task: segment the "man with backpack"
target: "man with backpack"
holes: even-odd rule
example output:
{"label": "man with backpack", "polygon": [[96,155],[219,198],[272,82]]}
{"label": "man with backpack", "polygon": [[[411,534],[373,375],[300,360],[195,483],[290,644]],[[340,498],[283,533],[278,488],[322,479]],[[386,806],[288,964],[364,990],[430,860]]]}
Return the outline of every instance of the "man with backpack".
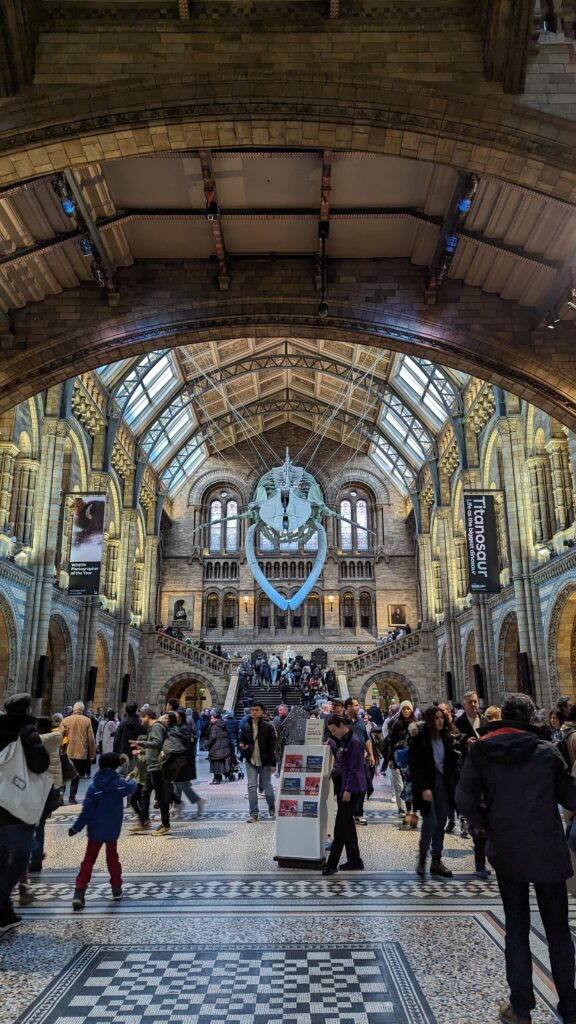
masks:
{"label": "man with backpack", "polygon": [[[10,760],[4,761],[1,755],[11,744],[21,744],[28,771],[36,776],[46,772],[50,761],[49,754],[40,737],[35,720],[30,714],[32,699],[30,694],[20,693],[8,698],[5,703],[5,714],[0,716],[0,936],[21,923],[21,917],[14,913],[11,897],[12,890],[28,866],[34,831],[34,823],[29,823],[19,816],[20,811],[24,812],[26,797],[20,788],[15,794],[11,783]],[[44,800],[38,814],[38,822],[42,813]],[[51,779],[46,792],[46,798],[51,787]]]}

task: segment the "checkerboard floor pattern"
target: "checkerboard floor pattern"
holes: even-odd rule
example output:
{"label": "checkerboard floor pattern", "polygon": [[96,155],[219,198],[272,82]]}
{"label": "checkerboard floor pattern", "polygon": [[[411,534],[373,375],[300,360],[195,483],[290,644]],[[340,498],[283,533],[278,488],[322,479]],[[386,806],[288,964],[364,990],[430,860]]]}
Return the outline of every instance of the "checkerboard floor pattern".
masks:
{"label": "checkerboard floor pattern", "polygon": [[287,1024],[409,1024],[434,1020],[400,993],[409,979],[395,976],[403,973],[398,952],[392,945],[389,964],[384,949],[366,947],[307,950],[300,948],[185,949],[167,948],[142,949],[87,947],[67,977],[61,977],[50,995],[21,1018],[22,1024],[34,1021],[38,1024],[144,1024],[149,1021],[177,1024]]}

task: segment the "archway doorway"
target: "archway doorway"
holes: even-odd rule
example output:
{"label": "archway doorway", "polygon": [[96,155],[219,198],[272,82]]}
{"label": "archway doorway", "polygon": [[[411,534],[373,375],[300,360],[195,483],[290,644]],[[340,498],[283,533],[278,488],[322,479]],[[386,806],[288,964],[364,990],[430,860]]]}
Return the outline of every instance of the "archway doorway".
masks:
{"label": "archway doorway", "polygon": [[367,682],[363,688],[360,697],[361,703],[368,708],[373,702],[384,712],[388,711],[390,704],[398,704],[404,700],[417,701],[413,687],[409,686],[406,680],[398,676],[377,676]]}
{"label": "archway doorway", "polygon": [[511,691],[517,691],[520,687],[518,663],[518,656],[520,651],[518,625],[515,613],[510,613],[507,617],[502,628],[499,647],[499,661],[501,678],[504,689]]}
{"label": "archway doorway", "polygon": [[[49,714],[54,711],[62,711],[65,703],[68,698],[67,692],[68,670],[68,656],[66,646],[66,640],[63,627],[58,619],[54,618],[50,620],[47,650],[48,662],[48,671],[45,690],[42,705],[42,714]],[[78,695],[74,695],[74,699],[78,699]]]}
{"label": "archway doorway", "polygon": [[[182,706],[200,712],[204,708],[210,708],[214,706],[213,697],[209,689],[204,682],[197,680],[183,678],[174,682],[167,692],[164,699],[164,703],[169,699],[173,697],[178,698]],[[159,710],[164,711],[163,705]]]}
{"label": "archway doorway", "polygon": [[96,637],[95,658],[95,665],[97,669],[96,685],[92,704],[94,708],[103,708],[107,701],[110,702],[109,694],[108,663],[108,651],[106,642],[104,636],[99,632]]}
{"label": "archway doorway", "polygon": [[576,589],[571,588],[568,592],[560,596],[551,617],[549,641],[549,653],[551,665],[551,675],[557,677],[552,681],[554,689],[559,696],[574,696],[576,689],[575,685],[576,671]]}

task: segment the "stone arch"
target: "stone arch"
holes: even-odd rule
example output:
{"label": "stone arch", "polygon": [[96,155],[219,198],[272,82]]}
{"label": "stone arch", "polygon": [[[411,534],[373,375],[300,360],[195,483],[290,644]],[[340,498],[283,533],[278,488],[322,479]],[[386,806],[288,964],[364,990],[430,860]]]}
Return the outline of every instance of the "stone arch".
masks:
{"label": "stone arch", "polygon": [[71,634],[68,624],[63,616],[57,613],[51,616],[49,624],[48,647],[49,670],[47,683],[42,705],[42,713],[49,713],[53,711],[61,711],[66,704],[82,698],[83,694],[79,692],[73,693],[73,647]]}
{"label": "stone arch", "polygon": [[510,691],[516,692],[519,686],[518,679],[518,664],[519,640],[517,616],[515,611],[511,610],[505,616],[500,626],[498,644],[498,676],[500,687],[503,692]]}
{"label": "stone arch", "polygon": [[68,432],[67,440],[75,452],[80,476],[79,486],[83,490],[87,490],[88,486],[88,468],[91,464],[91,460],[86,437],[83,431],[74,425]]}
{"label": "stone arch", "polygon": [[549,603],[551,609],[546,633],[547,637],[547,655],[549,679],[552,696],[573,696],[575,692],[576,666],[576,583],[569,582],[561,585]]}
{"label": "stone arch", "polygon": [[192,684],[197,683],[204,689],[209,700],[209,706],[217,706],[224,703],[228,682],[223,681],[223,692],[219,693],[214,684],[203,672],[195,667],[191,667],[190,671],[177,674],[171,677],[158,692],[156,698],[156,709],[158,713],[163,711],[168,697],[173,696],[180,698]]}
{"label": "stone arch", "polygon": [[328,505],[332,507],[340,492],[350,484],[355,482],[361,484],[371,493],[373,501],[382,504],[390,504],[391,500],[389,491],[390,481],[384,482],[384,477],[364,469],[355,469],[351,467],[337,477],[337,481],[331,480],[326,489],[326,500]]}
{"label": "stone arch", "polygon": [[95,708],[108,706],[111,698],[110,691],[110,655],[107,637],[103,631],[98,630],[96,635],[95,658],[95,665],[98,670],[96,680],[96,686],[92,703]]}
{"label": "stone arch", "polygon": [[18,625],[16,615],[8,598],[0,591],[0,706],[2,706],[6,697],[16,689],[19,657],[19,644]]}
{"label": "stone arch", "polygon": [[196,477],[188,492],[187,505],[201,505],[207,492],[217,484],[228,484],[236,488],[244,504],[248,503],[251,486],[245,478],[227,468],[223,468],[219,470],[213,470]]}
{"label": "stone arch", "polygon": [[375,672],[364,684],[358,697],[362,705],[365,701],[371,702],[372,690],[379,686],[387,689],[388,700],[394,698],[394,703],[406,699],[411,701],[415,707],[419,705],[420,699],[418,690],[414,683],[401,673],[392,671]]}

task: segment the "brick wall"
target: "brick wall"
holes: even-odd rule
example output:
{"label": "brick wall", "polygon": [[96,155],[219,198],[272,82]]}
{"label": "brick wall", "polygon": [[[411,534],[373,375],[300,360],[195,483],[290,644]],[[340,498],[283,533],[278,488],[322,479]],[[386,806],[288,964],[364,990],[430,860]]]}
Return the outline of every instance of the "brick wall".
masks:
{"label": "brick wall", "polygon": [[537,53],[529,59],[525,91],[524,95],[517,97],[519,103],[542,111],[576,120],[576,45],[572,40],[562,43],[540,45]]}

